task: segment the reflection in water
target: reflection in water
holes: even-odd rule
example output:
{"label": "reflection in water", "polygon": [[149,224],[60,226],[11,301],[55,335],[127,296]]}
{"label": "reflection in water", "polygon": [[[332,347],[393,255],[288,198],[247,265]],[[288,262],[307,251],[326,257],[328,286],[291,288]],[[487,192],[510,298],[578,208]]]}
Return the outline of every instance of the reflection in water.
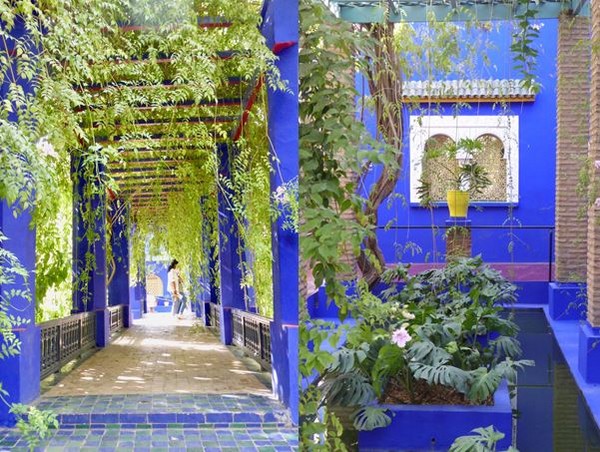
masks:
{"label": "reflection in water", "polygon": [[518,414],[516,424],[517,445],[520,452],[600,452],[600,435],[598,429],[590,415],[583,399],[549,327],[543,312],[538,309],[518,309],[516,313],[516,320],[521,328],[520,338],[523,348],[523,358],[536,361],[536,366],[519,375],[516,400]]}
{"label": "reflection in water", "polygon": [[581,395],[566,363],[555,363],[554,380],[554,393],[553,406],[555,414],[554,427],[554,450],[562,452],[573,451],[600,451],[600,445],[597,431],[585,405],[585,401]]}

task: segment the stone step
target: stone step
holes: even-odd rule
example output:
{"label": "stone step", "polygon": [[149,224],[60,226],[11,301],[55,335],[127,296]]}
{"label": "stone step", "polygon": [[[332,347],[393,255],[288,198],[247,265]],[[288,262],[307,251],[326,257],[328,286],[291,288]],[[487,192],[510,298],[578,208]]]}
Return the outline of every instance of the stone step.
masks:
{"label": "stone step", "polygon": [[[144,451],[163,450],[179,451],[194,450],[207,452],[228,451],[251,452],[249,451],[273,452],[296,451],[298,447],[298,430],[294,428],[269,427],[259,428],[242,427],[234,428],[183,428],[177,427],[155,428],[147,426],[138,428],[62,428],[51,431],[49,438],[40,443],[36,450],[49,451],[103,451],[126,450]],[[0,430],[0,451],[29,451],[28,445],[15,429]]]}
{"label": "stone step", "polygon": [[277,426],[282,427],[291,426],[289,421],[283,414],[278,420],[278,415],[274,413],[220,413],[154,413],[146,414],[134,413],[78,414],[60,414],[57,418],[61,426],[86,426],[94,428],[104,428],[118,425],[129,428],[136,428],[146,425],[154,427],[161,427],[174,426],[188,428],[199,428],[206,425],[216,428],[225,428],[231,426],[235,427],[240,425],[256,427],[269,426]]}
{"label": "stone step", "polygon": [[184,428],[197,428],[203,425],[209,425],[215,428],[224,428],[231,425],[259,428],[265,426],[275,426],[284,427],[292,425],[288,410],[270,397],[246,394],[176,394],[162,395],[152,394],[150,395],[137,395],[42,397],[36,404],[39,409],[52,411],[56,413],[61,426],[90,426],[94,428],[105,428],[110,425],[119,425],[129,428],[135,428],[146,425],[158,428],[165,428],[169,426],[176,426]]}

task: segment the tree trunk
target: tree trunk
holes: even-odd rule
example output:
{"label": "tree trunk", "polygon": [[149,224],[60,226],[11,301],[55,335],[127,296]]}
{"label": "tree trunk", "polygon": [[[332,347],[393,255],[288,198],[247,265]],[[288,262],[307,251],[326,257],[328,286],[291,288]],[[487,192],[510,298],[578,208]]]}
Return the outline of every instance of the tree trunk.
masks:
{"label": "tree trunk", "polygon": [[[381,205],[393,192],[399,179],[403,162],[403,124],[402,89],[402,74],[398,57],[394,48],[394,25],[391,23],[370,25],[370,32],[379,44],[376,50],[376,60],[372,64],[368,78],[370,92],[375,101],[375,110],[377,121],[377,139],[384,142],[395,150],[394,159],[396,164],[392,167],[385,166],[375,184],[372,186],[364,212],[374,227],[373,235],[367,238],[364,243],[364,248],[358,262],[364,277],[372,288],[379,280],[382,272],[385,268],[385,258],[379,246],[376,231],[378,224],[378,210]],[[369,258],[367,251],[372,255],[374,259]]]}

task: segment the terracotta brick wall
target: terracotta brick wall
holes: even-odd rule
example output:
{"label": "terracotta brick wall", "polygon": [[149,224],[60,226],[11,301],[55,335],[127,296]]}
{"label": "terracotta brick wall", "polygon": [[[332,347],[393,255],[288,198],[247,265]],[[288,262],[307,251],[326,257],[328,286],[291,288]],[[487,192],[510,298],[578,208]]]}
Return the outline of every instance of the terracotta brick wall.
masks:
{"label": "terracotta brick wall", "polygon": [[[589,209],[588,248],[587,278],[588,288],[588,320],[594,326],[600,326],[600,208],[593,206]],[[590,114],[590,133],[589,156],[592,163],[600,159],[600,54],[597,50],[592,52],[591,69]],[[591,4],[592,30],[592,42],[597,42],[600,38],[600,2],[594,0]],[[600,181],[600,169],[593,169],[592,184]]]}
{"label": "terracotta brick wall", "polygon": [[446,261],[450,261],[450,260],[463,257],[472,257],[472,242],[471,229],[466,227],[456,227],[458,228],[449,229],[446,234]]}
{"label": "terracotta brick wall", "polygon": [[590,24],[589,19],[580,17],[575,18],[564,15],[560,18],[559,27],[557,69],[557,139],[556,168],[556,234],[555,239],[556,277],[557,281],[584,281],[586,276],[587,238],[587,210],[585,200],[575,192],[580,170],[584,163],[588,153],[589,107]]}

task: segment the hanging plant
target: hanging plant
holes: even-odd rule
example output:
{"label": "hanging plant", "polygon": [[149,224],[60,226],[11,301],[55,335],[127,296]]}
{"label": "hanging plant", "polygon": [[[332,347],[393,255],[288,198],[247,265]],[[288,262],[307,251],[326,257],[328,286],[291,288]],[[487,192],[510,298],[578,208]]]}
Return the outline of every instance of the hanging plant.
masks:
{"label": "hanging plant", "polygon": [[[164,4],[146,0],[134,1],[117,0],[90,3],[79,0],[52,1],[42,3],[23,1],[16,6],[0,5],[0,15],[6,25],[0,46],[0,72],[5,78],[8,93],[0,107],[0,118],[16,114],[18,127],[33,137],[46,136],[58,154],[61,165],[61,176],[53,181],[62,189],[68,187],[71,154],[83,160],[77,180],[85,180],[81,211],[88,247],[79,285],[85,287],[94,264],[92,249],[97,238],[94,227],[100,213],[92,201],[111,190],[132,206],[134,265],[140,265],[145,243],[152,237],[152,250],[176,254],[186,265],[192,287],[207,271],[209,254],[218,248],[216,197],[217,162],[209,160],[207,165],[198,165],[193,155],[211,156],[220,142],[229,142],[231,127],[242,116],[244,91],[259,74],[263,74],[267,86],[273,89],[286,89],[275,66],[276,58],[266,45],[259,29],[261,1],[239,3],[226,0],[186,1]],[[63,267],[40,271],[40,286],[46,290],[67,274],[70,248],[60,245]],[[39,249],[56,249],[52,234],[56,232],[56,220],[41,214],[36,219],[42,232]],[[68,196],[60,199],[63,222],[67,220]],[[135,180],[120,176],[130,171],[140,171],[146,176]],[[216,27],[203,27],[205,19],[218,23]],[[24,82],[28,82],[35,90],[23,90]],[[266,116],[256,115],[257,121],[266,121]],[[153,170],[148,171],[149,161],[155,162]],[[181,190],[171,190],[175,182]]]}

